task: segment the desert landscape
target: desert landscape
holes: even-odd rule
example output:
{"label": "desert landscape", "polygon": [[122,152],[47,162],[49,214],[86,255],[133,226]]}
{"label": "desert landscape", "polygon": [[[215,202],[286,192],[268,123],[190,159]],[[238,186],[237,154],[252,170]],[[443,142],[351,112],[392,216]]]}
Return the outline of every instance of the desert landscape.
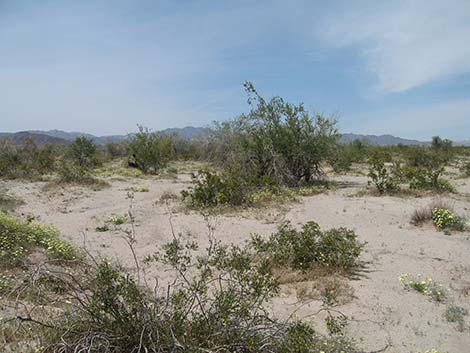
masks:
{"label": "desert landscape", "polygon": [[142,0],[64,1],[0,0],[0,353],[470,353],[470,0],[327,1],[282,0],[192,1]]}
{"label": "desert landscape", "polygon": [[[126,240],[129,229],[133,228],[135,254],[140,262],[171,240],[173,232],[188,236],[203,246],[207,245],[210,234],[223,243],[242,245],[255,233],[266,237],[287,221],[297,228],[309,221],[315,221],[323,228],[346,227],[355,231],[359,240],[366,243],[360,258],[360,268],[351,277],[333,273],[326,275],[318,274],[307,278],[285,273],[280,275],[280,291],[268,304],[275,317],[287,318],[294,313],[296,318],[310,321],[315,329],[326,334],[324,303],[323,298],[325,287],[334,283],[338,297],[331,310],[348,318],[347,335],[354,338],[366,352],[417,352],[428,347],[437,347],[446,352],[465,352],[470,343],[468,319],[464,316],[464,329],[458,330],[457,324],[446,319],[446,310],[451,305],[469,310],[470,280],[470,234],[468,230],[447,235],[431,223],[418,226],[411,223],[414,210],[426,208],[435,201],[448,204],[456,214],[469,215],[470,177],[460,177],[457,171],[449,172],[450,179],[457,189],[456,194],[392,195],[370,194],[369,176],[365,175],[367,164],[356,164],[346,173],[338,174],[330,170],[325,177],[336,186],[309,196],[300,196],[288,201],[273,201],[262,206],[242,208],[211,208],[205,211],[189,209],[181,199],[181,192],[191,186],[191,176],[205,165],[201,162],[174,162],[166,169],[173,172],[155,176],[145,175],[123,167],[123,162],[114,162],[96,171],[96,176],[108,185],[99,188],[70,184],[53,184],[49,181],[2,180],[0,188],[16,199],[21,200],[13,212],[20,217],[54,225],[59,229],[61,238],[79,247],[83,247],[95,257],[120,262],[131,274],[136,271],[133,255]],[[399,277],[407,273],[431,278],[443,287],[447,296],[441,303],[421,293],[405,288]],[[153,282],[157,277],[161,285],[173,277],[163,266],[141,266],[148,281]],[[3,296],[1,317],[5,320],[15,312],[10,298]],[[102,228],[113,217],[122,218],[122,224]],[[133,219],[130,225],[129,211]]]}

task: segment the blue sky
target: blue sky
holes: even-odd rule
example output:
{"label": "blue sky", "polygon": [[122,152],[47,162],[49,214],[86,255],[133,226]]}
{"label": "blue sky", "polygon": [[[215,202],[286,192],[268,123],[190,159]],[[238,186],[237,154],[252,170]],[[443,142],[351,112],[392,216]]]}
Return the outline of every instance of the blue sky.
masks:
{"label": "blue sky", "polygon": [[354,1],[222,1],[94,0],[66,1],[0,0],[0,131],[15,131],[33,129],[59,129],[103,134],[121,134],[134,131],[138,123],[156,130],[169,127],[204,126],[213,121],[231,118],[247,110],[246,97],[241,84],[250,79],[264,97],[279,95],[293,102],[303,102],[310,111],[338,115],[340,129],[344,132],[383,134],[388,133],[409,138],[428,139],[435,134],[461,141],[470,138],[470,0]]}

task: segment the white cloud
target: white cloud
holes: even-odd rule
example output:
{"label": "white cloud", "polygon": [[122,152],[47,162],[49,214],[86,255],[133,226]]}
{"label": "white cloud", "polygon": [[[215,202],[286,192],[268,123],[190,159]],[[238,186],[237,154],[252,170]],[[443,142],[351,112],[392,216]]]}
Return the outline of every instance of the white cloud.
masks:
{"label": "white cloud", "polygon": [[378,80],[378,89],[383,92],[399,92],[456,75],[470,72],[470,0],[406,0],[397,2],[372,2],[373,6],[357,5],[362,10],[346,11],[340,16],[335,16],[324,23],[321,35],[328,44],[335,47],[358,47],[368,69]]}

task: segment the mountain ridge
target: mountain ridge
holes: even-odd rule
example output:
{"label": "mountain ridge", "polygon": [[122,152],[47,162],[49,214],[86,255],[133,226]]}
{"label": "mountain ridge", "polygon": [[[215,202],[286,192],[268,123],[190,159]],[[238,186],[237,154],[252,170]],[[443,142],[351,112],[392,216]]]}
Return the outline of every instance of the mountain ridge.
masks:
{"label": "mountain ridge", "polygon": [[[15,144],[21,144],[29,135],[38,145],[53,144],[69,144],[78,137],[86,137],[92,139],[97,145],[103,145],[109,142],[119,142],[127,139],[130,135],[119,135],[97,136],[92,134],[81,132],[69,132],[56,129],[51,130],[31,130],[12,133],[0,132],[0,138],[9,138]],[[348,133],[343,133],[340,138],[340,143],[346,144],[358,140],[364,141],[372,145],[383,146],[396,145],[400,144],[407,145],[429,145],[430,141],[421,141],[413,139],[407,139],[387,134],[383,135],[375,135]],[[157,132],[170,135],[176,134],[185,140],[190,140],[203,138],[210,133],[210,128],[204,127],[199,127],[188,126],[181,128],[168,128]],[[470,146],[470,140],[466,141],[455,141],[454,145]]]}

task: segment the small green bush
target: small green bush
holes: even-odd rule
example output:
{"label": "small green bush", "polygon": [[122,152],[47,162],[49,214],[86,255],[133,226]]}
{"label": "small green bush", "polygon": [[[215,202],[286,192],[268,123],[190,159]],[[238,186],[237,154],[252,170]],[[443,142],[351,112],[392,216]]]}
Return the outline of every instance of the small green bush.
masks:
{"label": "small green bush", "polygon": [[409,274],[404,274],[399,277],[400,282],[404,285],[405,288],[409,290],[411,289],[428,296],[432,299],[438,302],[443,302],[446,300],[447,296],[446,290],[439,284],[437,284],[430,276],[423,279],[422,275],[412,276]]}
{"label": "small green bush", "polygon": [[115,225],[121,225],[125,223],[127,219],[126,215],[121,215],[113,214],[108,218],[107,222],[112,224]]}
{"label": "small green bush", "polygon": [[465,219],[455,214],[451,211],[447,209],[443,208],[433,208],[432,211],[432,219],[437,228],[441,230],[445,230],[446,229],[460,231],[465,231],[466,227],[466,223]]}
{"label": "small green bush", "polygon": [[168,164],[174,154],[172,140],[169,136],[159,134],[155,132],[151,132],[147,129],[139,125],[139,131],[130,138],[128,145],[129,161],[145,174],[156,174]]}
{"label": "small green bush", "polygon": [[396,175],[393,174],[385,165],[385,157],[381,155],[375,155],[369,159],[369,172],[368,176],[373,180],[371,180],[380,194],[397,192],[399,189],[399,181]]}
{"label": "small green bush", "polygon": [[250,194],[253,189],[253,185],[243,177],[242,173],[228,172],[221,175],[205,170],[200,170],[197,175],[193,175],[193,186],[188,189],[181,192],[183,200],[193,207],[208,207],[226,204],[234,206],[238,206],[250,203]]}
{"label": "small green bush", "polygon": [[449,305],[446,310],[445,316],[447,321],[449,322],[456,323],[457,325],[457,330],[461,332],[465,331],[466,327],[465,321],[464,317],[469,315],[468,310],[465,309],[465,308],[453,305]]}
{"label": "small green bush", "polygon": [[78,257],[78,253],[74,247],[69,243],[58,238],[59,232],[57,229],[51,226],[45,226],[38,223],[28,223],[12,216],[0,213],[0,264],[6,265],[10,264],[15,265],[22,261],[26,253],[34,247],[39,247],[45,249],[48,257],[55,259],[72,260]]}
{"label": "small green bush", "polygon": [[409,181],[410,185],[410,189],[415,190],[431,190],[439,192],[448,192],[455,193],[457,189],[447,180],[440,177],[444,171],[444,167],[412,168],[410,167],[405,170],[406,177]]}
{"label": "small green bush", "polygon": [[273,234],[266,240],[258,235],[252,236],[252,243],[254,247],[258,252],[266,254],[271,257],[273,262],[279,266],[287,266],[293,269],[307,271],[318,265],[337,270],[350,272],[358,266],[358,259],[365,244],[358,241],[355,233],[351,230],[345,228],[331,229],[327,231],[322,231],[317,223],[313,222],[307,222],[299,231],[294,229],[288,222],[281,226],[277,232]]}
{"label": "small green bush", "polygon": [[90,169],[99,166],[101,163],[98,157],[98,152],[97,147],[92,140],[86,137],[79,137],[74,140],[74,142],[69,146],[68,151],[71,159],[75,165],[81,168],[86,169]]}

